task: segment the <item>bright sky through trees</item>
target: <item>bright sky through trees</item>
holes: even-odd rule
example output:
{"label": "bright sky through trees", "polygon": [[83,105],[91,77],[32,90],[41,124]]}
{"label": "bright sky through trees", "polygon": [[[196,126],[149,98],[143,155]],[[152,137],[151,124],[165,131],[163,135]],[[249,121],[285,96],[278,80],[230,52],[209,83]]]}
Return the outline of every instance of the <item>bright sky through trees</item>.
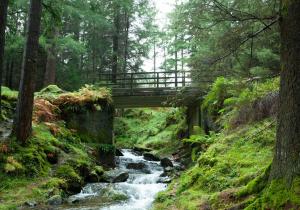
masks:
{"label": "bright sky through trees", "polygon": [[[173,9],[175,4],[175,0],[152,0],[157,10],[157,15],[155,20],[155,24],[159,26],[160,30],[162,30],[162,31],[166,28],[169,21],[168,19],[168,15]],[[149,59],[147,59],[145,60],[143,70],[148,71],[153,71],[153,49],[150,53]],[[163,50],[157,46],[157,67],[159,68],[163,62],[164,58],[163,57]]]}

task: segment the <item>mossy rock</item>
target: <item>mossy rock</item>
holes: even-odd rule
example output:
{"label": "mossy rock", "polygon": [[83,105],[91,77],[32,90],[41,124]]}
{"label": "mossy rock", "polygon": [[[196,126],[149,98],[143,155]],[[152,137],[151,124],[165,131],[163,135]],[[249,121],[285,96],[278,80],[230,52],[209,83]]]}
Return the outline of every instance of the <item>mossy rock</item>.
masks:
{"label": "mossy rock", "polygon": [[47,100],[51,102],[52,102],[60,96],[58,95],[65,93],[65,91],[64,91],[57,86],[55,85],[50,85],[46,87],[39,92],[38,92],[34,95],[38,98],[42,98]]}

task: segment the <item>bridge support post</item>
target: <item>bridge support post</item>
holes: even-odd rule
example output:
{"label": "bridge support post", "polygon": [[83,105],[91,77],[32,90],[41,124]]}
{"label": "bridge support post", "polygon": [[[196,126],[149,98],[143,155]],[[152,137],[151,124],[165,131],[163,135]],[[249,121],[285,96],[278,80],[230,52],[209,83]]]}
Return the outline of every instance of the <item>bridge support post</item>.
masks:
{"label": "bridge support post", "polygon": [[201,102],[197,101],[192,104],[190,104],[187,108],[187,118],[188,130],[188,134],[189,136],[193,134],[195,126],[201,126],[201,116],[200,103]]}

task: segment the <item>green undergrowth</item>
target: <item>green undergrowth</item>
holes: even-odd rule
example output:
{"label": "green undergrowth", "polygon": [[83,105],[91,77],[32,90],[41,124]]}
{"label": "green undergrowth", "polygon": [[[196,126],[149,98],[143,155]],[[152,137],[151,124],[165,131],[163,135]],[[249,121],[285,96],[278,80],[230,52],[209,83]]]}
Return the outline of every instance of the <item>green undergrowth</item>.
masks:
{"label": "green undergrowth", "polygon": [[12,117],[13,113],[14,113],[14,109],[16,101],[18,97],[18,92],[12,90],[7,87],[1,87],[1,103],[2,107],[1,112],[0,121],[5,121]]}
{"label": "green undergrowth", "polygon": [[[283,190],[285,184],[275,183],[268,184],[270,168],[273,156],[273,151],[275,143],[276,121],[272,112],[262,113],[266,110],[271,109],[271,105],[276,104],[276,93],[280,84],[278,78],[251,82],[246,81],[240,82],[233,80],[222,78],[218,78],[213,85],[211,90],[205,98],[201,108],[207,120],[217,125],[218,129],[207,134],[200,132],[182,141],[192,146],[191,154],[194,165],[171,183],[166,191],[160,193],[156,199],[153,209],[176,209],[180,210],[217,209],[282,209],[281,207],[290,203],[292,207],[298,202],[295,195],[298,195],[298,182],[294,183],[294,187],[290,190]],[[268,103],[263,102],[272,94]],[[282,195],[280,198],[280,191],[282,191]],[[262,109],[256,108],[267,107]]]}
{"label": "green undergrowth", "polygon": [[49,101],[53,101],[58,98],[58,96],[66,92],[62,90],[62,89],[55,85],[50,85],[44,88],[40,91],[35,94],[35,97],[40,98],[41,98],[45,99]]}
{"label": "green undergrowth", "polygon": [[202,113],[215,123],[216,127],[229,129],[232,128],[237,127],[242,124],[250,123],[256,120],[261,120],[269,115],[269,113],[263,113],[270,111],[276,103],[276,97],[270,97],[269,101],[265,102],[263,100],[268,95],[273,93],[274,94],[278,93],[279,89],[279,79],[278,77],[261,81],[255,81],[251,82],[247,81],[231,79],[220,77],[215,81],[206,97],[205,98],[201,106]]}
{"label": "green undergrowth", "polygon": [[270,163],[273,155],[272,151],[275,137],[275,127],[272,123],[272,118],[265,121],[241,127],[229,133],[225,132],[221,132],[218,136],[214,137],[213,141],[206,151],[199,155],[195,166],[184,173],[170,185],[167,191],[160,194],[157,199],[156,204],[156,209],[171,209],[175,208],[182,209],[190,209],[188,210],[198,209],[203,205],[207,205],[212,207],[212,209],[224,209],[232,204],[230,200],[219,203],[220,199],[215,198],[222,195],[222,192],[230,189],[234,192],[245,185],[254,178],[261,175]]}
{"label": "green undergrowth", "polygon": [[[24,145],[13,137],[0,141],[0,210],[5,209],[16,209],[28,202],[33,201],[39,205],[44,205],[48,199],[54,196],[60,196],[63,198],[71,194],[77,193],[87,181],[89,177],[99,180],[104,172],[102,167],[97,160],[98,150],[92,145],[84,143],[76,131],[67,128],[64,120],[59,116],[60,112],[57,112],[58,106],[78,103],[79,106],[84,106],[88,103],[93,103],[102,102],[111,103],[110,93],[107,89],[99,92],[94,88],[90,86],[83,87],[78,93],[65,93],[56,86],[50,86],[36,94],[33,122],[33,128],[32,135]],[[4,88],[5,100],[9,100],[13,109],[16,102],[17,93],[8,89]],[[58,99],[61,104],[54,104]],[[11,119],[11,116],[6,117]]]}
{"label": "green undergrowth", "polygon": [[178,139],[179,138],[184,136],[187,128],[186,124],[185,113],[184,115],[185,109],[169,108],[161,108],[151,109],[146,109],[131,109],[125,110],[124,117],[120,117],[116,118],[115,123],[116,145],[121,148],[131,148],[135,146],[152,149],[155,153],[160,154],[168,155],[175,151],[181,143]]}
{"label": "green undergrowth", "polygon": [[1,90],[2,99],[7,100],[17,100],[18,96],[18,92],[10,89],[7,87],[2,87]]}
{"label": "green undergrowth", "polygon": [[[28,141],[25,146],[21,146],[13,139],[6,143],[7,151],[0,153],[0,168],[1,172],[0,187],[0,208],[4,209],[8,206],[19,206],[23,204],[27,201],[33,200],[40,204],[45,203],[47,199],[54,195],[58,194],[62,196],[69,192],[70,185],[74,183],[84,184],[84,176],[81,172],[82,168],[86,168],[86,170],[99,175],[104,172],[101,166],[97,166],[95,158],[89,155],[89,147],[81,143],[77,135],[73,133],[65,127],[63,122],[58,122],[55,124],[35,124],[33,130],[33,135]],[[50,132],[53,125],[56,129],[56,135]],[[55,164],[52,160],[56,158]]]}
{"label": "green undergrowth", "polygon": [[283,209],[295,209],[295,210],[300,208],[300,177],[294,179],[292,185],[288,184],[285,180],[279,179],[280,180],[275,180],[268,184],[262,191],[257,198],[258,199],[255,199],[245,207],[246,210],[267,209],[274,209],[278,210]]}

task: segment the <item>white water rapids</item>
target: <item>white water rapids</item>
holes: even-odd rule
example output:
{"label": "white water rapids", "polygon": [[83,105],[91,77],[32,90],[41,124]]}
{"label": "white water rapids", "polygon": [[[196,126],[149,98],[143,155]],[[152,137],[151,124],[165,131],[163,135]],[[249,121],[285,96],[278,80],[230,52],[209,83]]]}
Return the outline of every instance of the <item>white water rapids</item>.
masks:
{"label": "white water rapids", "polygon": [[[99,197],[101,197],[101,191],[109,186],[114,191],[121,194],[125,195],[129,198],[127,200],[120,203],[106,204],[101,204],[89,206],[87,201],[84,206],[76,205],[76,208],[67,208],[67,210],[149,210],[151,207],[157,194],[161,191],[165,190],[167,184],[158,183],[160,176],[163,172],[163,168],[161,167],[159,162],[148,161],[144,160],[143,156],[139,156],[130,150],[122,150],[123,156],[117,158],[117,167],[118,169],[129,173],[129,177],[127,181],[122,183],[112,183],[114,184],[103,183],[89,184],[85,187],[83,189],[81,193],[74,196],[81,200]],[[144,163],[146,166],[146,170],[139,170],[127,169],[126,166],[130,163]]]}

